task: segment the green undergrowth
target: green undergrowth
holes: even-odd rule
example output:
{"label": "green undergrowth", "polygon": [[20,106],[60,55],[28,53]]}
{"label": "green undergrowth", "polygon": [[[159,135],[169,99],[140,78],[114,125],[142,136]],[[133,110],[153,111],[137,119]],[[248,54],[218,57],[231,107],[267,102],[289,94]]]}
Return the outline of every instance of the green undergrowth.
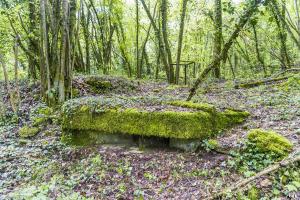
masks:
{"label": "green undergrowth", "polygon": [[[194,138],[202,139],[207,138],[219,132],[236,124],[243,122],[249,113],[240,111],[236,111],[228,109],[223,112],[217,112],[215,108],[211,105],[183,102],[172,104],[191,108],[187,111],[174,110],[169,110],[168,107],[164,108],[162,102],[151,102],[151,105],[148,105],[146,99],[142,98],[112,98],[110,97],[95,97],[81,98],[69,101],[64,104],[62,109],[63,117],[63,128],[66,130],[91,130],[109,133],[120,133],[137,135],[154,136],[169,138],[189,139]],[[154,111],[150,108],[153,104],[162,106],[162,110]],[[199,110],[198,108],[204,108],[210,111]]]}
{"label": "green undergrowth", "polygon": [[288,79],[288,80],[280,84],[279,88],[287,92],[293,91],[297,90],[298,92],[300,89],[300,75],[295,75],[289,78]]}
{"label": "green undergrowth", "polygon": [[278,170],[272,173],[265,176],[259,181],[258,181],[256,185],[252,184],[242,189],[242,191],[237,191],[236,194],[228,193],[226,195],[227,199],[236,199],[241,200],[248,199],[252,200],[261,199],[298,199],[299,195],[300,185],[300,161],[295,163],[288,166],[283,166]]}
{"label": "green undergrowth", "polygon": [[247,177],[251,176],[257,172],[262,170],[268,166],[273,163],[281,160],[288,155],[291,151],[293,146],[291,142],[286,138],[275,132],[271,131],[267,131],[259,129],[254,129],[249,131],[248,135],[240,149],[231,153],[234,157],[233,159],[229,160],[229,164],[235,168],[242,173]]}
{"label": "green undergrowth", "polygon": [[33,126],[38,126],[46,123],[51,119],[51,115],[54,113],[53,108],[51,108],[46,105],[42,103],[39,104],[31,109],[30,114],[30,119],[32,122]]}

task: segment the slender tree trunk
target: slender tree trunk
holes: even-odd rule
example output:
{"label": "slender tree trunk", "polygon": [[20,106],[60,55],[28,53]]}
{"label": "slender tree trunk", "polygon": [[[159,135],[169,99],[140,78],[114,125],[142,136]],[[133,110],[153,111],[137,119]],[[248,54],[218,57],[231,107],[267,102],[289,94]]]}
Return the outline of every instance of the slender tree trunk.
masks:
{"label": "slender tree trunk", "polygon": [[7,69],[4,58],[2,54],[0,54],[0,62],[2,66],[2,70],[3,72],[5,84],[5,88],[7,91],[7,95],[8,93],[10,103],[12,108],[15,113],[17,112],[17,106],[15,104],[15,99],[12,91],[11,88],[9,81],[7,70]]}
{"label": "slender tree trunk", "polygon": [[[216,57],[220,54],[222,46],[222,4],[221,0],[215,0],[215,6],[214,4],[215,9],[214,14],[215,14],[214,19],[215,32],[214,33],[214,44],[213,51],[214,57]],[[220,73],[220,62],[217,62],[215,67],[214,69],[214,73],[215,77],[219,79],[221,74]]]}
{"label": "slender tree trunk", "polygon": [[15,94],[16,94],[15,98],[14,98],[16,102],[17,109],[17,111],[20,105],[20,98],[19,81],[18,72],[19,62],[19,58],[18,60],[19,54],[19,50],[18,46],[17,39],[16,39],[14,47],[14,55],[15,59],[14,70],[15,89]]}
{"label": "slender tree trunk", "polygon": [[59,80],[58,93],[59,97],[58,95],[59,102],[64,102],[66,98],[66,94],[65,88],[66,90],[65,81],[65,77],[67,74],[70,63],[69,54],[69,24],[68,26],[69,19],[68,12],[69,8],[69,4],[68,0],[63,0],[62,9],[62,31],[61,35],[62,39],[61,53],[60,68]]}
{"label": "slender tree trunk", "polygon": [[[281,23],[280,33],[281,35],[281,45],[280,50],[281,58],[283,59],[284,65],[282,65],[282,70],[284,70],[288,67],[290,67],[290,60],[288,55],[287,48],[286,44],[287,36],[286,30],[285,23]],[[286,15],[285,11],[285,7],[286,1],[284,0],[282,0],[282,15],[285,21],[285,15]]]}
{"label": "slender tree trunk", "polygon": [[[300,31],[300,20],[299,7],[298,0],[294,0],[295,9],[297,18],[297,26],[299,33]],[[299,36],[299,40],[300,42],[300,38]]]}
{"label": "slender tree trunk", "polygon": [[[300,42],[296,37],[291,29],[289,24],[287,23],[285,19],[280,12],[280,10],[278,6],[276,1],[274,0],[270,2],[272,3],[271,4],[276,14],[280,20],[284,25],[290,36],[296,45],[299,50],[300,50]],[[293,31],[297,33],[295,34],[298,34],[298,38],[300,36],[300,32]]]}
{"label": "slender tree trunk", "polygon": [[141,67],[139,61],[139,0],[136,0],[136,76],[137,78],[141,78],[142,74],[141,76],[142,71],[141,73]]}
{"label": "slender tree trunk", "polygon": [[172,57],[171,50],[169,44],[168,38],[167,17],[168,13],[167,12],[167,4],[168,4],[167,0],[161,0],[161,10],[162,30],[161,28],[163,39],[165,51],[167,55],[167,59],[169,71],[169,81],[170,83],[174,83],[174,71],[172,63]]}
{"label": "slender tree trunk", "polygon": [[155,34],[160,45],[159,46],[160,56],[163,62],[165,70],[167,76],[167,80],[170,81],[170,73],[169,66],[168,62],[166,58],[165,48],[164,47],[163,42],[160,31],[156,25],[154,20],[150,13],[150,12],[144,0],[141,0],[141,2],[151,23],[155,32]]}
{"label": "slender tree trunk", "polygon": [[183,0],[182,4],[182,8],[181,17],[179,33],[178,40],[177,56],[176,63],[176,75],[175,80],[177,85],[179,82],[179,71],[180,71],[179,67],[181,55],[182,44],[183,38],[184,24],[186,12],[187,4],[188,0]]}
{"label": "slender tree trunk", "polygon": [[29,26],[28,28],[29,32],[33,34],[34,35],[30,37],[28,45],[28,50],[31,52],[33,56],[28,56],[29,79],[30,78],[31,78],[35,80],[37,79],[37,74],[36,70],[37,70],[39,66],[37,65],[38,63],[37,59],[38,51],[38,42],[36,38],[36,30],[37,26],[36,21],[36,17],[35,0],[29,0],[28,4],[29,8]]}
{"label": "slender tree trunk", "polygon": [[46,9],[47,3],[46,5],[46,0],[41,0],[40,3],[40,12],[41,16],[40,18],[41,22],[41,26],[40,30],[41,34],[41,56],[40,61],[41,59],[40,67],[41,87],[42,96],[47,100],[47,91],[50,92],[50,71],[49,66],[48,39],[46,16]]}
{"label": "slender tree trunk", "polygon": [[264,75],[267,76],[267,72],[265,66],[264,61],[261,56],[260,54],[259,45],[257,34],[256,27],[257,26],[253,23],[252,22],[253,34],[254,32],[255,46],[257,59],[261,65],[263,69]]}
{"label": "slender tree trunk", "polygon": [[279,18],[276,14],[275,10],[272,7],[272,12],[277,26],[278,28],[278,37],[280,41],[280,55],[281,69],[284,70],[288,67],[290,66],[290,60],[287,52],[286,41],[286,36],[287,36],[283,26],[281,25],[283,25],[279,19]]}

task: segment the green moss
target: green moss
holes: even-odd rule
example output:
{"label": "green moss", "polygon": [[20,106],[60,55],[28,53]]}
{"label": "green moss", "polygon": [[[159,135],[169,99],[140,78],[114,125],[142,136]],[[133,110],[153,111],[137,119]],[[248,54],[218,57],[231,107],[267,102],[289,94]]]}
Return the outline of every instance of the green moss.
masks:
{"label": "green moss", "polygon": [[34,127],[31,127],[25,126],[19,129],[19,136],[23,138],[31,137],[36,135],[39,131],[39,129]]}
{"label": "green moss", "polygon": [[[150,111],[140,108],[135,108],[136,104],[140,106],[141,101],[140,99],[112,98],[97,97],[95,98],[82,98],[66,102],[63,107],[63,120],[62,124],[64,129],[88,131],[96,131],[108,133],[118,133],[148,136],[155,136],[167,138],[192,139],[202,139],[207,138],[233,125],[233,124],[242,122],[245,118],[245,114],[238,114],[241,112],[231,110],[229,113],[217,112],[213,106],[198,104],[179,104],[182,105],[192,105],[191,111],[172,111],[168,110]],[[206,111],[200,110],[204,108]]]}
{"label": "green moss", "polygon": [[207,139],[207,144],[209,145],[210,149],[218,149],[220,146],[219,142],[217,140],[213,139],[209,139],[208,141]]}
{"label": "green moss", "polygon": [[136,109],[115,110],[111,109],[100,113],[95,113],[91,115],[89,112],[82,112],[69,118],[65,118],[63,121],[64,128],[68,129],[87,130],[98,130],[110,133],[121,133],[138,135],[180,138],[184,139],[193,138],[203,138],[214,133],[213,121],[212,116],[208,113],[199,111],[194,113],[186,112],[176,112],[170,111],[154,112],[140,111]]}
{"label": "green moss", "polygon": [[48,119],[48,117],[42,116],[33,116],[35,117],[31,117],[33,127],[34,126],[38,126],[45,123]]}
{"label": "green moss", "polygon": [[286,138],[275,132],[271,131],[267,131],[259,129],[254,129],[249,132],[247,138],[250,142],[255,144],[256,147],[260,152],[265,153],[273,154],[279,157],[283,157],[287,155],[292,149],[293,146],[291,142]]}
{"label": "green moss", "polygon": [[180,107],[196,109],[197,110],[201,110],[209,112],[215,112],[216,110],[214,106],[210,104],[204,103],[195,103],[188,101],[174,101],[172,102],[168,102],[167,104]]}
{"label": "green moss", "polygon": [[250,114],[250,113],[246,111],[243,111],[231,109],[226,109],[225,111],[221,113],[221,114],[225,116],[224,120],[225,119],[227,119],[227,123],[237,124],[238,123],[242,123],[245,119],[246,118],[251,115]]}

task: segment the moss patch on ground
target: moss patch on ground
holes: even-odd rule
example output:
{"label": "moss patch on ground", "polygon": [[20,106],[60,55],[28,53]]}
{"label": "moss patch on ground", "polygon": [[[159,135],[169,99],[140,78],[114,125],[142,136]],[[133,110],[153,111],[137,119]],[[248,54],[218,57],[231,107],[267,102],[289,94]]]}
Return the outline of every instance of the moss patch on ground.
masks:
{"label": "moss patch on ground", "polygon": [[26,138],[35,136],[39,131],[39,129],[35,127],[23,126],[25,127],[20,128],[19,131],[19,136],[23,138]]}
{"label": "moss patch on ground", "polygon": [[208,112],[215,112],[216,110],[216,109],[213,105],[205,103],[195,103],[187,101],[171,101],[173,102],[168,102],[169,105],[177,106],[179,107],[190,108],[198,110],[200,110]]}
{"label": "moss patch on ground", "polygon": [[[141,101],[137,98],[132,99],[126,98],[92,97],[88,98],[80,98],[66,102],[63,107],[63,121],[62,125],[64,130],[77,130],[96,131],[108,133],[119,133],[135,135],[154,136],[167,138],[190,139],[203,139],[208,138],[233,125],[244,121],[248,114],[244,112],[231,110],[223,112],[217,112],[215,108],[211,105],[206,105],[205,108],[210,107],[209,111],[199,110],[197,104],[192,104],[189,110],[180,111],[172,110],[163,107],[159,110],[151,109],[151,105],[147,105],[149,109],[141,108]],[[182,105],[191,105],[182,103]],[[158,102],[156,106],[160,103]]]}
{"label": "moss patch on ground", "polygon": [[255,129],[250,131],[247,137],[247,138],[251,143],[255,144],[256,148],[262,153],[266,153],[273,154],[278,157],[283,157],[287,155],[291,151],[293,146],[291,142],[288,139],[281,135],[273,131],[268,131],[259,129]]}

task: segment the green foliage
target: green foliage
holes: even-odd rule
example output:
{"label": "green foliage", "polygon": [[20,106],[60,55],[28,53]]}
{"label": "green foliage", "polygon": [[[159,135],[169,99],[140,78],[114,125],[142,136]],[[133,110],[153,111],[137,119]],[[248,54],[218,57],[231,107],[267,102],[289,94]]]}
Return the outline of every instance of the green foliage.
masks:
{"label": "green foliage", "polygon": [[293,146],[291,142],[289,140],[277,133],[272,131],[267,131],[259,129],[255,129],[250,131],[247,137],[250,143],[254,144],[257,150],[262,153],[267,153],[275,156],[275,158],[281,158],[285,156],[291,151]]}
{"label": "green foliage", "polygon": [[43,124],[51,119],[51,115],[53,114],[53,109],[49,107],[44,104],[38,104],[37,106],[32,109],[31,110],[30,114],[30,118],[32,122],[33,126],[38,126]]}
{"label": "green foliage", "polygon": [[249,177],[255,174],[255,172],[260,171],[269,165],[281,159],[288,154],[288,152],[292,149],[292,145],[289,140],[278,134],[272,131],[266,131],[258,129],[255,129],[250,131],[245,141],[241,148],[237,151],[233,152],[234,159],[229,160],[229,164],[237,169],[245,175],[243,176]]}
{"label": "green foliage", "polygon": [[36,135],[39,131],[39,129],[34,127],[24,126],[23,127],[19,129],[19,136],[23,138],[31,137]]}
{"label": "green foliage", "polygon": [[258,189],[254,186],[252,187],[250,187],[252,188],[248,190],[248,195],[247,195],[249,200],[255,200],[259,199],[259,193]]}
{"label": "green foliage", "polygon": [[208,151],[214,150],[219,148],[220,146],[219,142],[217,140],[213,139],[208,139],[207,141],[207,139],[203,141],[202,148],[203,146],[205,150]]}
{"label": "green foliage", "polygon": [[284,82],[278,87],[285,91],[287,92],[291,91],[300,90],[300,75],[295,75],[291,77],[286,81]]}

